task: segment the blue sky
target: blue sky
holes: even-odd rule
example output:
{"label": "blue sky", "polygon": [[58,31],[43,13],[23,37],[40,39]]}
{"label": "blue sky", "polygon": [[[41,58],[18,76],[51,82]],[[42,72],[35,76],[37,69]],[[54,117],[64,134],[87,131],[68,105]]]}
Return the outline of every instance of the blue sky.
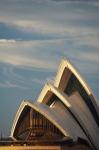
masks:
{"label": "blue sky", "polygon": [[99,99],[99,40],[99,0],[0,0],[0,132],[2,131],[4,136],[8,136],[10,133],[10,131],[15,114],[20,104],[23,99],[31,99],[31,101],[35,101],[38,97],[39,93],[46,82],[50,80],[54,80],[61,58],[69,58],[79,71],[85,78],[91,87],[98,101]]}

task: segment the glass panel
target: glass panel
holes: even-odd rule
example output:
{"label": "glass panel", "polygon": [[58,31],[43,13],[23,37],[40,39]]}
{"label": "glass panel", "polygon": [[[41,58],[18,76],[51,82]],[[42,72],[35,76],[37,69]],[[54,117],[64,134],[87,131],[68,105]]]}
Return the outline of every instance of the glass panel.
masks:
{"label": "glass panel", "polygon": [[[21,132],[17,132],[17,136],[16,134],[17,139],[26,140],[32,140],[41,138],[46,140],[49,139],[54,139],[52,138],[56,139],[64,137],[63,136],[63,135],[59,129],[55,126],[47,119],[41,114],[38,112],[34,110],[33,109],[32,120],[32,127],[29,127],[25,125],[27,123],[25,122],[20,122],[21,126],[20,128],[19,126],[19,130],[24,126],[26,127],[22,129]],[[24,116],[24,119],[26,115],[27,116],[28,111],[25,111],[26,114]]]}

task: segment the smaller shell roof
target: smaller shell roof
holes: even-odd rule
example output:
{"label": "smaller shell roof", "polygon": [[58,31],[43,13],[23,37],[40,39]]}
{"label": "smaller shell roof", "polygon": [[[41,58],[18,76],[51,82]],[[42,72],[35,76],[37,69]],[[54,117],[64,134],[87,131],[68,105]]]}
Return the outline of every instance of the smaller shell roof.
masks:
{"label": "smaller shell roof", "polygon": [[[71,104],[67,101],[68,97],[63,93],[65,92],[63,92],[59,89],[55,87],[55,86],[50,83],[46,83],[48,84],[45,84],[44,88],[42,90],[37,100],[38,103],[46,103],[49,101],[44,102],[45,100],[45,95],[46,95],[48,91],[50,91],[56,95],[56,96],[60,98],[60,99],[67,107],[71,107]],[[48,100],[49,100],[49,99],[48,98]]]}
{"label": "smaller shell roof", "polygon": [[[71,111],[72,113],[77,119],[84,128],[86,129],[86,128],[79,116],[78,112],[77,114],[74,107],[72,107],[72,103],[70,101],[68,96],[62,91],[53,85],[49,83],[47,83],[41,92],[38,98],[37,102],[42,104],[43,103],[47,104],[49,100],[50,102],[50,99],[49,99],[45,101],[45,95],[50,91],[58,97],[62,103],[66,106],[69,111],[70,109],[70,113]],[[87,130],[86,131],[87,133]]]}
{"label": "smaller shell roof", "polygon": [[[79,94],[80,93],[75,93],[75,95],[74,95],[75,97],[72,97],[74,98],[76,98],[77,101],[78,99],[78,102],[82,105],[83,104],[83,106],[82,107],[84,108],[80,109],[80,105],[76,104],[78,105],[74,105],[75,101],[76,102],[75,99],[74,99],[71,97],[69,97],[62,91],[56,87],[55,88],[52,84],[48,83],[44,86],[44,87],[42,91],[41,92],[40,96],[39,96],[37,101],[39,102],[37,103],[43,103],[47,104],[51,99],[49,97],[47,93],[50,91],[51,92],[57,96],[60,100],[66,107],[71,113],[72,111],[73,117],[74,115],[76,119],[82,127],[87,136],[91,141],[95,141],[96,138],[97,140],[99,130],[96,125],[95,122],[91,122],[94,121],[93,119],[89,120],[90,116],[92,119],[92,115],[90,113],[88,108],[86,108],[86,104],[85,106],[83,103],[84,103],[82,99]],[[92,130],[90,133],[90,128],[88,128],[88,126],[92,128]],[[93,128],[93,123],[95,125],[94,127],[96,128]],[[85,111],[85,112],[82,111],[86,110]],[[97,129],[97,133],[96,131]],[[87,113],[89,114],[86,114]]]}
{"label": "smaller shell roof", "polygon": [[61,131],[61,134],[62,132],[64,136],[68,139],[72,139],[70,135],[67,133],[65,128],[62,124],[61,122],[61,118],[59,116],[59,118],[55,116],[54,111],[50,110],[50,108],[44,104],[34,103],[30,103],[29,101],[25,100],[21,103],[21,104],[16,114],[13,124],[10,136],[11,137],[14,139],[15,138],[14,136],[14,132],[18,121],[22,112],[26,106],[28,106],[32,108],[41,114],[45,117],[54,125]]}

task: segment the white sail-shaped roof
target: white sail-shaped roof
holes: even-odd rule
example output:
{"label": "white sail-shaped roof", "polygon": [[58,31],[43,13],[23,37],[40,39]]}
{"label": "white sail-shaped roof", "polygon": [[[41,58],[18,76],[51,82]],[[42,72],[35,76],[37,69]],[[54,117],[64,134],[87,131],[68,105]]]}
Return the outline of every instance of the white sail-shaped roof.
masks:
{"label": "white sail-shaped roof", "polygon": [[28,101],[23,101],[20,106],[16,114],[13,124],[10,137],[13,137],[11,138],[15,139],[14,134],[18,121],[21,115],[21,114],[26,106],[28,106],[32,108],[44,116],[53,124],[57,127],[64,136],[65,137],[67,137],[67,139],[70,138],[72,138],[70,134],[69,136],[67,129],[66,131],[66,128],[64,124],[62,124],[60,117],[55,115],[53,110],[52,110],[47,106],[44,104],[34,103],[36,104],[31,103]]}
{"label": "white sail-shaped roof", "polygon": [[[67,127],[68,132],[71,134],[74,140],[77,140],[78,137],[80,137],[87,140],[90,144],[91,139],[92,138],[88,136],[87,137],[88,133],[85,127],[83,127],[83,124],[81,120],[74,110],[72,106],[68,101],[68,96],[67,96],[61,91],[52,85],[48,83],[47,83],[43,89],[39,97],[38,98],[38,103],[44,103],[48,105],[49,105],[49,107],[55,111],[58,116],[60,116],[64,122],[66,127]],[[59,107],[55,107],[56,103],[56,101],[61,101],[57,103],[57,106]],[[63,111],[63,115],[62,116],[61,110]],[[65,107],[62,106],[65,105]],[[64,111],[63,109],[64,107]]]}
{"label": "white sail-shaped roof", "polygon": [[[66,59],[63,59],[60,64],[55,80],[54,85],[60,89],[64,91],[69,80],[72,74],[73,76],[74,74],[75,79],[79,80],[78,81],[84,89],[90,99],[91,102],[95,108],[95,110],[98,115],[99,118],[99,110],[98,105],[92,91],[86,82],[84,78],[83,80],[83,78],[78,71],[72,64],[71,62],[70,64],[70,61]],[[98,123],[99,125],[99,121],[98,119]]]}
{"label": "white sail-shaped roof", "polygon": [[[62,60],[60,65],[59,68],[55,81],[54,85],[62,91],[63,91],[68,98],[67,100],[73,108],[76,113],[77,113],[80,119],[81,119],[89,134],[93,140],[97,148],[98,147],[99,149],[99,141],[98,143],[99,135],[99,108],[97,103],[93,95],[92,91],[89,87],[85,81],[78,72],[72,64],[67,60]],[[69,92],[72,91],[71,93]],[[80,86],[80,90],[79,88]],[[77,85],[74,85],[75,84]]]}
{"label": "white sail-shaped roof", "polygon": [[28,101],[23,101],[20,106],[16,114],[13,124],[11,132],[11,137],[15,139],[14,134],[18,123],[24,110],[27,106],[33,109],[41,114],[47,119],[56,127],[59,129],[59,130],[65,137],[73,139],[73,141],[77,141],[79,137],[80,138],[86,140],[89,144],[89,145],[95,149],[99,149],[99,141],[98,143],[99,135],[99,107],[94,96],[93,95],[92,91],[80,74],[78,72],[76,68],[67,60],[62,60],[58,70],[54,84],[54,85],[47,83],[44,87],[39,96],[36,103],[31,103]]}

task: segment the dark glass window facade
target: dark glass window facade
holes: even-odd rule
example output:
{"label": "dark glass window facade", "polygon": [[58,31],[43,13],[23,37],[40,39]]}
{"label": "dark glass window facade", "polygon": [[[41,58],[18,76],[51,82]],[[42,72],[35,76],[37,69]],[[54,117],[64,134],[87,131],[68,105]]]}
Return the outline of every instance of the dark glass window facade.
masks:
{"label": "dark glass window facade", "polygon": [[51,122],[45,117],[41,114],[33,109],[27,106],[23,111],[19,119],[19,122],[17,123],[16,130],[14,136],[15,138],[16,136],[16,139],[22,140],[33,141],[31,140],[43,139],[47,140],[48,139],[50,140],[55,139],[59,139],[63,137],[64,136],[58,128]]}

